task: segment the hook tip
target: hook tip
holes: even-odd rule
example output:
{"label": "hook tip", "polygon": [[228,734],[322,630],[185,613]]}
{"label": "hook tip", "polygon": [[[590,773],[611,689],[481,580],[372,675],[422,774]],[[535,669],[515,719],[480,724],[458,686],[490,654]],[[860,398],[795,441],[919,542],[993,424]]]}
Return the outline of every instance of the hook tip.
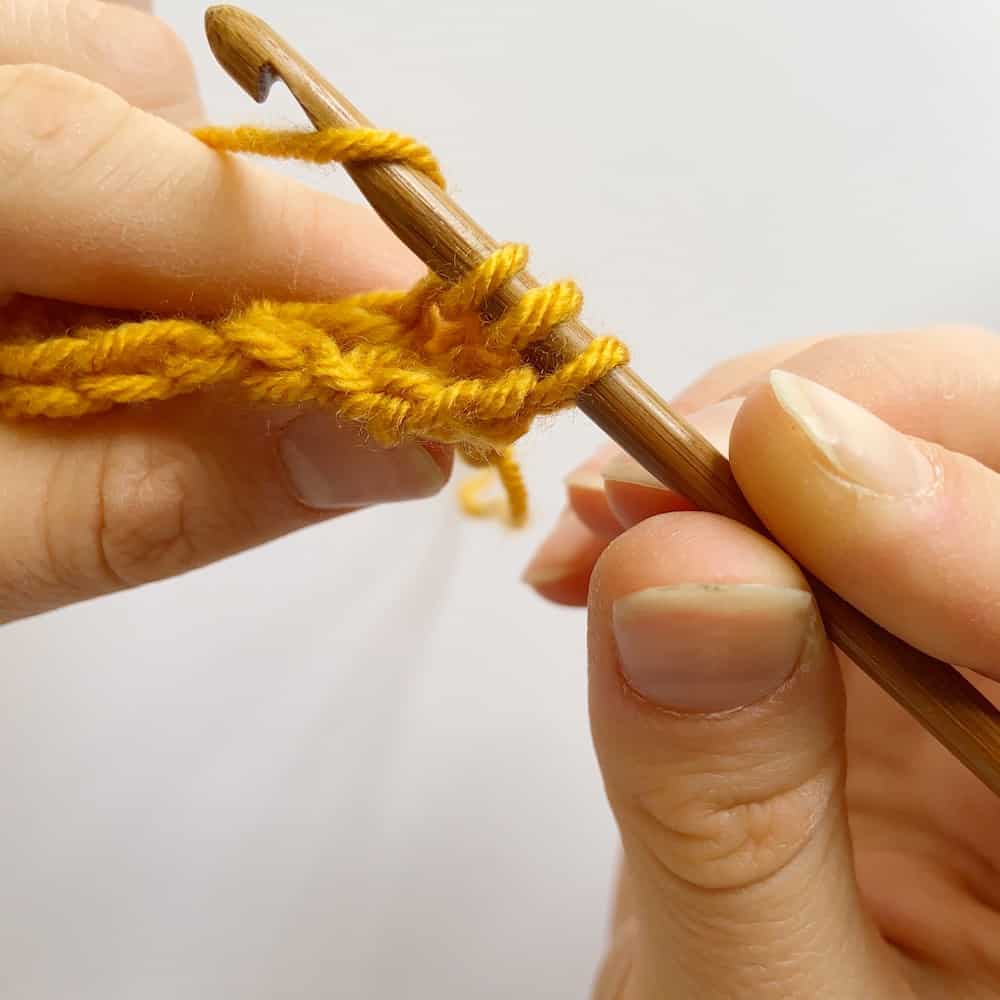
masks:
{"label": "hook tip", "polygon": [[204,17],[205,33],[213,54],[224,70],[259,104],[265,101],[276,76],[269,57],[267,42],[274,35],[268,25],[254,15],[234,5],[218,5],[207,8]]}

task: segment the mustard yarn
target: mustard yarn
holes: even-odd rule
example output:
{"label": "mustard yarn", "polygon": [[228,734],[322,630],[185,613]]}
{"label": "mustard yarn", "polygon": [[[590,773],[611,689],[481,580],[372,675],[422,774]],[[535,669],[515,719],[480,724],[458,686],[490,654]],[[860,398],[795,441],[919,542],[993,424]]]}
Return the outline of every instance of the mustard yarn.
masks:
{"label": "mustard yarn", "polygon": [[[104,411],[118,405],[163,400],[225,384],[238,385],[250,400],[282,405],[316,404],[363,425],[374,440],[388,447],[412,438],[455,445],[472,465],[490,466],[500,475],[512,522],[521,523],[527,514],[526,489],[510,448],[538,416],[572,405],[579,393],[628,359],[627,347],[612,337],[596,338],[581,354],[542,376],[523,360],[521,351],[579,312],[583,297],[574,283],[565,280],[531,291],[498,318],[488,322],[481,313],[487,300],[528,263],[526,247],[506,244],[454,284],[430,273],[409,290],[364,292],[333,302],[258,301],[209,323],[181,317],[75,327],[58,336],[28,333],[0,343],[0,414],[9,418],[72,418]],[[313,132],[210,128],[194,133],[201,141],[218,150],[298,159],[316,163],[405,162],[441,185],[444,181],[431,151],[413,139],[377,129],[332,129]],[[463,506],[471,513],[489,513],[478,479],[461,491]]]}

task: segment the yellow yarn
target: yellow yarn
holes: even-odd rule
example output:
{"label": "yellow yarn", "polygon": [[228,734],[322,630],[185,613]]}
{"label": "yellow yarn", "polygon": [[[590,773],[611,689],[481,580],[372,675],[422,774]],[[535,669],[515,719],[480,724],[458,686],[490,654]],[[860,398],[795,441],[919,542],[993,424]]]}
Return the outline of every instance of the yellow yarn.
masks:
{"label": "yellow yarn", "polygon": [[208,145],[220,151],[249,153],[272,158],[294,159],[320,164],[332,163],[395,162],[405,163],[423,173],[441,188],[445,188],[445,180],[436,159],[428,147],[409,137],[390,131],[365,128],[344,128],[310,132],[298,130],[268,130],[253,126],[246,126],[229,129],[209,126],[196,130],[195,135]]}
{"label": "yellow yarn", "polygon": [[[613,337],[596,338],[580,355],[542,376],[522,359],[521,351],[579,312],[583,296],[572,282],[564,281],[531,291],[493,322],[482,318],[483,306],[498,289],[526,266],[528,253],[523,245],[506,245],[454,284],[429,273],[408,292],[380,291],[357,294],[336,302],[256,302],[212,323],[180,317],[76,327],[55,338],[36,333],[0,343],[0,413],[7,417],[76,417],[124,404],[166,399],[223,384],[238,384],[249,398],[280,405],[317,404],[364,425],[375,440],[389,446],[413,438],[457,445],[466,461],[495,468],[506,492],[511,520],[519,524],[526,515],[526,490],[509,446],[526,432],[535,417],[571,405],[579,393],[629,358],[625,346]],[[430,150],[410,138],[370,128],[283,133],[245,126],[237,129],[205,128],[194,134],[217,150],[324,162],[406,162],[439,184],[444,182]],[[475,481],[462,491],[463,504],[471,514],[489,511],[476,492],[484,484]]]}
{"label": "yellow yarn", "polygon": [[[459,495],[465,513],[478,517],[484,517],[499,513],[497,502],[484,499],[483,495],[490,484],[491,472],[496,472],[506,496],[508,516],[513,524],[518,525],[523,523],[527,515],[527,491],[519,465],[514,458],[512,449],[508,448],[488,458],[489,468],[467,480],[461,487]],[[465,454],[465,459],[474,465],[483,463],[479,456]]]}

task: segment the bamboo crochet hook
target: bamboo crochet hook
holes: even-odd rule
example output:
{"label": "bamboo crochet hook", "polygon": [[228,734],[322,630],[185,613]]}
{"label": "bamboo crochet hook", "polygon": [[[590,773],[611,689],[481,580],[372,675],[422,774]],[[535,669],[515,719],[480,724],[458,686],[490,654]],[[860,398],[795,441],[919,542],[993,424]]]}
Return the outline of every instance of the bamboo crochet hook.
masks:
{"label": "bamboo crochet hook", "polygon": [[[911,647],[870,620],[820,582],[807,574],[831,639],[991,789],[1000,795],[1000,712],[953,667]],[[658,479],[676,489],[700,508],[732,518],[765,532],[737,486],[726,458],[627,367],[614,370],[579,398],[579,408]],[[408,166],[390,164],[360,164],[345,168],[368,201],[403,243],[444,279],[455,280],[498,248],[498,244],[441,190]],[[210,7],[205,16],[207,37],[218,62],[255,101],[263,103],[276,79],[283,81],[316,128],[371,127],[371,123],[304,59],[262,20],[234,6]],[[542,345],[527,356],[539,370],[579,354],[593,336],[578,319],[560,326]],[[510,281],[496,296],[495,309],[502,312],[538,283],[525,272]]]}

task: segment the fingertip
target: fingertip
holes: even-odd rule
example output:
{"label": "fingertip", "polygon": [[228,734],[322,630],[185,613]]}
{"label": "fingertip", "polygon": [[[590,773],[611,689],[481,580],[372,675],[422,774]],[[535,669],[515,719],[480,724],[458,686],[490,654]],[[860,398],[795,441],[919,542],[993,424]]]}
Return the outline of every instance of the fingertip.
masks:
{"label": "fingertip", "polygon": [[568,506],[586,527],[598,535],[610,538],[621,532],[622,526],[609,505],[604,486],[604,481],[599,474],[591,470],[575,470],[565,481]]}
{"label": "fingertip", "polygon": [[999,493],[997,473],[971,456],[903,432],[852,397],[831,389],[825,382],[788,372],[772,372],[768,383],[751,394],[733,429],[732,472],[750,504],[774,537],[825,584],[869,618],[909,644],[941,660],[996,677],[996,646],[1000,623],[996,611],[994,514]]}
{"label": "fingertip", "polygon": [[392,448],[384,448],[363,442],[357,427],[343,424],[336,416],[320,411],[312,411],[297,417],[280,434],[277,445],[285,480],[293,496],[308,509],[315,511],[339,511],[383,503],[428,498],[440,492],[447,480],[447,471],[438,455],[416,442],[406,442]]}
{"label": "fingertip", "polygon": [[601,469],[607,505],[619,524],[627,528],[659,514],[694,509],[693,505],[684,497],[660,481],[628,454],[617,452]]}
{"label": "fingertip", "polygon": [[[653,516],[622,534],[607,547],[597,561],[589,584],[589,609],[593,689],[612,717],[620,710],[642,713],[642,703],[624,695],[615,626],[616,608],[621,609],[636,595],[685,587],[710,591],[745,586],[787,591],[808,591],[808,584],[796,564],[772,542],[742,524],[717,515],[696,511],[680,511]],[[638,691],[640,685],[624,685]]]}
{"label": "fingertip", "polygon": [[621,532],[622,526],[609,506],[605,490],[605,483],[600,470],[619,451],[615,445],[607,444],[570,472],[564,481],[569,507],[584,525],[597,535],[611,538]]}
{"label": "fingertip", "polygon": [[591,568],[581,569],[555,581],[531,584],[532,588],[540,597],[553,604],[578,608],[586,606],[591,576]]}
{"label": "fingertip", "polygon": [[454,448],[437,442],[421,442],[424,449],[438,465],[446,483],[450,480],[454,466]]}
{"label": "fingertip", "polygon": [[644,521],[661,514],[696,510],[695,506],[685,497],[673,489],[660,485],[647,485],[607,478],[605,482],[605,493],[607,506],[622,529],[628,529]]}
{"label": "fingertip", "polygon": [[[680,493],[661,481],[629,455],[618,453],[600,470],[604,480],[607,505],[616,520],[625,527],[629,527],[658,514],[695,509],[693,504]],[[730,431],[734,420],[744,401],[743,396],[724,399],[706,406],[687,417],[691,425],[724,456],[728,454]]]}
{"label": "fingertip", "polygon": [[530,561],[521,576],[521,580],[542,596],[556,603],[578,606],[586,603],[586,596],[593,567],[608,541],[589,529],[570,508],[561,514],[554,528]]}
{"label": "fingertip", "polygon": [[805,588],[805,579],[795,563],[772,542],[745,526],[725,517],[700,511],[677,511],[657,515],[638,524],[620,536],[606,548],[595,569],[592,590],[595,602],[607,609],[619,597],[650,587],[685,583],[720,584],[760,583],[778,586]]}
{"label": "fingertip", "polygon": [[816,611],[811,595],[802,588],[764,584],[693,584],[648,587],[617,599],[612,606],[612,627],[623,677],[637,694],[658,706],[682,713],[703,714],[722,712],[751,705],[775,692],[797,667]]}

